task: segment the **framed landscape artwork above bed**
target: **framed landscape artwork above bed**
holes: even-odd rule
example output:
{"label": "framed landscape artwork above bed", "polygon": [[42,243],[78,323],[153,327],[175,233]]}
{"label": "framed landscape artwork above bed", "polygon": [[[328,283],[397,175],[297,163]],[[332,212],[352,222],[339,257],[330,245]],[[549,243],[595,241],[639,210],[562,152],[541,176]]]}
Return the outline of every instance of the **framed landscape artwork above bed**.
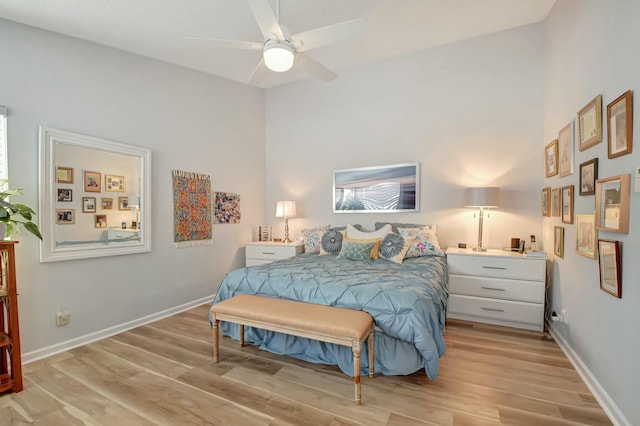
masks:
{"label": "framed landscape artwork above bed", "polygon": [[334,172],[333,187],[334,200],[333,198],[334,213],[362,213],[419,212],[419,163],[408,163],[385,166],[379,166],[338,170]]}

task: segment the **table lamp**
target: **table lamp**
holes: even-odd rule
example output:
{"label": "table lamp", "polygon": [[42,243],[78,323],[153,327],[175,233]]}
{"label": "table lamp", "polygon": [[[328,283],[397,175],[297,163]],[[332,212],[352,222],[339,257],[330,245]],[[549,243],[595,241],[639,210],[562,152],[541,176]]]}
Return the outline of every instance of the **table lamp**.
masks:
{"label": "table lamp", "polygon": [[285,222],[285,234],[283,242],[286,243],[290,243],[293,241],[289,237],[288,218],[296,216],[296,205],[295,201],[277,201],[276,216],[278,218],[284,218]]}
{"label": "table lamp", "polygon": [[474,188],[467,188],[465,192],[465,203],[464,207],[479,209],[479,219],[478,242],[477,247],[473,250],[478,252],[487,251],[482,246],[483,218],[485,209],[495,208],[499,207],[500,189],[496,187],[476,187]]}

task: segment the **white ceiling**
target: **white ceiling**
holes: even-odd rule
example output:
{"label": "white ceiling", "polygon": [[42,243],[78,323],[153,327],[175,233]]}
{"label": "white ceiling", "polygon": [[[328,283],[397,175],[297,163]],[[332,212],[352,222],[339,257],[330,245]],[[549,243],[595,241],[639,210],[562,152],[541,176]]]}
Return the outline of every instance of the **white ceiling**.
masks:
{"label": "white ceiling", "polygon": [[[226,49],[211,46],[205,41],[184,40],[187,36],[263,42],[263,39],[246,0],[0,0],[0,17],[187,67],[240,82],[246,83],[260,58],[261,52]],[[280,0],[280,22],[294,34],[311,29],[361,17],[366,21],[365,36],[312,50],[307,54],[339,74],[341,70],[393,56],[481,35],[538,22],[545,19],[555,0]],[[271,87],[310,77],[295,68],[285,73],[270,73],[260,87]]]}

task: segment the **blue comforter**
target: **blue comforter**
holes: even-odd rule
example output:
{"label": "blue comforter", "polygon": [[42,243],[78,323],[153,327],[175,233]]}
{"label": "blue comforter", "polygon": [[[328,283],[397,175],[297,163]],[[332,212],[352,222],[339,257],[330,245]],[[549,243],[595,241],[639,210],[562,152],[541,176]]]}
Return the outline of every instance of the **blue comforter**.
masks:
{"label": "blue comforter", "polygon": [[[254,294],[366,311],[373,316],[376,324],[375,371],[389,375],[410,374],[424,367],[429,379],[435,379],[439,370],[439,357],[445,353],[444,328],[448,289],[445,257],[423,257],[406,259],[402,265],[381,259],[368,262],[353,261],[328,255],[304,254],[292,258],[263,265],[239,269],[231,272],[224,279],[215,297],[214,304],[238,294]],[[345,374],[353,375],[353,356],[350,348],[247,327],[245,331],[245,340],[277,354],[285,354],[313,362],[337,364]],[[238,325],[222,322],[221,329],[225,335],[238,339]],[[362,353],[363,375],[368,374],[366,347]]]}

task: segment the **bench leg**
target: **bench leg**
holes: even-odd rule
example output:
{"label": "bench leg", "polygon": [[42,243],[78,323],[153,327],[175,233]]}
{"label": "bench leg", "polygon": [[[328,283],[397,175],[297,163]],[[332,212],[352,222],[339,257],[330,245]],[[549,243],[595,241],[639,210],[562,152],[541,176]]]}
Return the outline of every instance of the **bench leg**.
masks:
{"label": "bench leg", "polygon": [[240,346],[243,347],[245,346],[244,335],[244,326],[243,324],[239,324],[239,336]]}
{"label": "bench leg", "polygon": [[214,320],[213,325],[213,361],[217,363],[218,361],[219,363],[219,326],[220,320]]}
{"label": "bench leg", "polygon": [[376,330],[372,329],[368,337],[368,345],[369,367],[369,376],[370,378],[374,378],[375,373],[374,368],[374,350],[375,346],[374,337],[375,331]]}
{"label": "bench leg", "polygon": [[354,373],[355,395],[355,403],[359,405],[361,404],[361,385],[360,381],[361,375],[361,351],[359,343],[356,347],[356,345],[352,346],[352,349],[354,357]]}

